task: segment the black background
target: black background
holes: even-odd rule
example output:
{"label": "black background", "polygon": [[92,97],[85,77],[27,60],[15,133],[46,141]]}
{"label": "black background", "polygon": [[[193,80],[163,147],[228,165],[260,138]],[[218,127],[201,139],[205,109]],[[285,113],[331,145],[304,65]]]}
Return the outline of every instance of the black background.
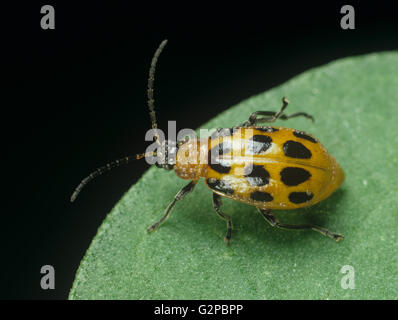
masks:
{"label": "black background", "polygon": [[[150,125],[146,104],[146,82],[151,57],[162,39],[168,38],[169,42],[159,61],[155,85],[156,109],[160,127],[165,128],[168,120],[177,120],[177,128],[195,128],[238,102],[282,83],[301,72],[339,58],[377,51],[398,49],[398,24],[396,10],[387,3],[355,1],[284,2],[280,3],[256,2],[225,3],[187,2],[102,2],[50,1],[21,1],[13,6],[2,6],[2,73],[7,83],[2,88],[3,181],[5,206],[1,214],[2,240],[1,299],[66,299],[80,261],[104,218],[120,198],[148,167],[144,160],[102,176],[87,187],[75,203],[68,203],[71,193],[78,182],[94,169],[114,159],[144,151],[148,144],[143,138]],[[40,267],[46,264],[54,266],[56,273],[56,290],[40,289]],[[341,7],[345,4],[353,4],[356,14],[356,30],[340,29]],[[41,30],[40,25],[40,7],[46,3],[55,7],[55,30]],[[249,115],[242,115],[242,122]]]}

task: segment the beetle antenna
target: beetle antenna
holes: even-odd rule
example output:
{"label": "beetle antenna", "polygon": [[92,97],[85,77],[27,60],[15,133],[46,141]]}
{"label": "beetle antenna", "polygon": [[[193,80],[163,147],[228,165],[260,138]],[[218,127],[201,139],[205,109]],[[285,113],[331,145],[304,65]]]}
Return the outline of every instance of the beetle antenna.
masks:
{"label": "beetle antenna", "polygon": [[149,153],[138,154],[135,156],[128,156],[111,162],[99,168],[93,172],[81,181],[81,183],[77,186],[70,199],[71,202],[74,202],[77,197],[82,190],[90,181],[106,172],[123,165],[127,165],[128,164],[134,160],[138,160],[148,156],[152,156],[156,154],[153,152]]}
{"label": "beetle antenna", "polygon": [[[93,172],[88,176],[82,180],[80,184],[77,186],[70,199],[73,203],[82,190],[90,181],[106,172],[118,167],[122,165],[128,165],[131,161],[141,159],[148,156],[154,156],[157,152],[152,152],[148,153],[139,154],[135,156],[128,156],[111,162],[99,168]],[[152,127],[155,131],[155,135],[154,138],[160,146],[159,135],[157,130],[157,126],[156,115],[154,109],[154,99],[153,95],[154,89],[155,72],[157,61],[163,49],[167,43],[167,40],[163,40],[153,56],[149,72],[148,85],[147,95],[148,99],[149,114],[151,119]]]}
{"label": "beetle antenna", "polygon": [[167,43],[167,40],[163,40],[158,48],[155,53],[152,59],[150,68],[149,72],[148,85],[147,93],[149,112],[150,117],[152,125],[152,128],[155,130],[155,134],[154,138],[160,145],[158,132],[157,130],[157,126],[156,115],[154,109],[154,102],[155,102],[153,94],[154,90],[155,71],[156,67],[157,61],[163,49]]}

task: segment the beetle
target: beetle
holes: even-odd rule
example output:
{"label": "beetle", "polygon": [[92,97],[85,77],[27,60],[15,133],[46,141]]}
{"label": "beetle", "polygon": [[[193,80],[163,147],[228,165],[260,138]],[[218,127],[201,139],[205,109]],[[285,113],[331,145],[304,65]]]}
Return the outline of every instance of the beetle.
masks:
{"label": "beetle", "polygon": [[284,96],[282,100],[282,106],[278,112],[270,111],[257,111],[252,113],[246,122],[232,128],[219,128],[206,138],[195,138],[178,141],[164,140],[160,141],[154,107],[154,80],[157,61],[168,40],[164,40],[156,51],[152,59],[149,72],[147,96],[150,117],[157,147],[155,151],[122,158],[97,169],[82,181],[77,187],[71,197],[72,203],[86,184],[104,172],[139,159],[150,156],[158,156],[157,167],[168,170],[174,170],[177,176],[191,181],[179,191],[166,209],[161,219],[146,229],[150,232],[155,231],[169,216],[175,204],[192,191],[199,180],[203,177],[206,185],[213,193],[213,206],[218,216],[226,222],[227,230],[224,239],[229,246],[232,235],[232,222],[230,216],[221,210],[223,196],[228,198],[255,206],[268,223],[272,226],[287,229],[310,229],[337,241],[341,240],[345,236],[311,224],[295,225],[281,224],[271,210],[288,210],[311,206],[327,198],[344,182],[345,174],[335,159],[317,139],[311,135],[298,130],[261,124],[290,119],[296,117],[304,117],[314,121],[312,116],[304,112],[299,112],[289,115],[284,114],[289,102]]}

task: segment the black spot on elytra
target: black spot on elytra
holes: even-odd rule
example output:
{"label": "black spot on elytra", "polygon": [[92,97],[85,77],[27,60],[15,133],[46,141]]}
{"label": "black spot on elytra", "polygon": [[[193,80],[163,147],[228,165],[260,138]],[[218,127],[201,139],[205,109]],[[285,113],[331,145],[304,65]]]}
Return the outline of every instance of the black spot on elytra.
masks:
{"label": "black spot on elytra", "polygon": [[216,157],[219,155],[221,155],[229,153],[231,150],[231,142],[230,140],[228,141],[224,141],[220,143],[211,149],[212,157]]}
{"label": "black spot on elytra", "polygon": [[313,193],[309,192],[291,192],[288,197],[289,197],[289,199],[292,203],[299,204],[304,203],[310,201],[313,197],[314,196]]}
{"label": "black spot on elytra", "polygon": [[279,131],[279,129],[272,127],[266,126],[268,127],[256,127],[255,129],[259,130],[259,131],[271,133],[274,132]]}
{"label": "black spot on elytra", "polygon": [[296,186],[308,180],[311,176],[310,172],[302,168],[298,167],[287,167],[280,171],[281,179],[281,180],[285,185],[290,186]]}
{"label": "black spot on elytra", "polygon": [[208,158],[208,163],[211,168],[217,172],[225,174],[225,173],[229,173],[230,169],[231,171],[231,166],[227,163],[221,159],[220,160],[219,156],[230,152],[231,150],[231,141],[224,141],[214,147],[210,150],[209,149]]}
{"label": "black spot on elytra", "polygon": [[250,198],[255,201],[268,202],[272,201],[273,200],[273,196],[269,193],[267,192],[255,191],[250,194]]}
{"label": "black spot on elytra", "polygon": [[306,159],[311,158],[312,154],[310,150],[305,147],[302,143],[290,140],[284,143],[283,148],[285,155],[289,157],[295,158]]}
{"label": "black spot on elytra", "polygon": [[222,174],[225,174],[230,172],[231,168],[230,166],[217,162],[213,161],[215,163],[209,163],[209,166],[215,171]]}
{"label": "black spot on elytra", "polygon": [[272,143],[272,138],[266,135],[254,135],[254,136],[250,138],[247,142],[246,148],[246,152],[249,154],[258,154],[264,152],[270,148]]}
{"label": "black spot on elytra", "polygon": [[231,195],[235,192],[234,191],[230,182],[225,180],[220,180],[213,178],[209,178],[206,182],[211,189],[214,190],[221,192],[227,195]]}
{"label": "black spot on elytra", "polygon": [[245,167],[244,172],[246,179],[250,185],[255,186],[263,186],[268,184],[269,182],[270,175],[268,171],[261,165],[249,165]]}
{"label": "black spot on elytra", "polygon": [[309,135],[303,132],[299,131],[294,131],[293,133],[296,137],[300,138],[305,139],[313,143],[317,143],[317,140],[312,137]]}

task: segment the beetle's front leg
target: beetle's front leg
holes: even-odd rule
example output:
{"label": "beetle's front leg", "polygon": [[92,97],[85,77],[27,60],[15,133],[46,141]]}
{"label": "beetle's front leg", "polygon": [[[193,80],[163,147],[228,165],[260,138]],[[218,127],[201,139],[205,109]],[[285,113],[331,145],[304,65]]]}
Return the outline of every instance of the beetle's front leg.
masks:
{"label": "beetle's front leg", "polygon": [[147,229],[148,233],[156,230],[168,217],[171,211],[175,205],[177,201],[181,200],[189,193],[193,190],[198,180],[194,180],[180,190],[176,195],[173,200],[168,206],[165,211],[164,214],[161,219],[149,227]]}

